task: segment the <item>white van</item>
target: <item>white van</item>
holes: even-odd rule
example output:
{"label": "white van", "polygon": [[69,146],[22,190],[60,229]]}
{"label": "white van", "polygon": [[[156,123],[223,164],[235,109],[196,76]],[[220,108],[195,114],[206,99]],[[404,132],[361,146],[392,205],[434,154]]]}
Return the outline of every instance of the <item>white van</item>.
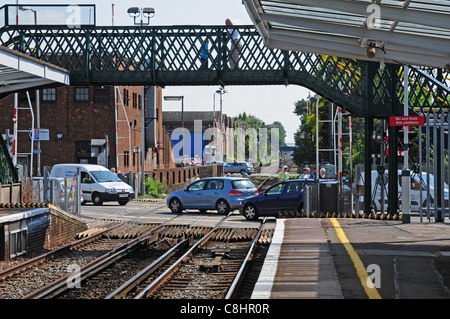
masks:
{"label": "white van", "polygon": [[[410,195],[411,200],[410,207],[411,211],[415,211],[418,212],[420,207],[420,201],[422,201],[422,208],[427,209],[427,173],[422,171],[421,177],[417,174],[412,173],[411,178],[411,186]],[[434,208],[435,191],[434,190],[434,177],[431,173],[429,176],[430,180],[429,194],[430,200],[429,208]],[[381,186],[379,183],[376,188],[374,200],[377,212],[381,210]],[[401,209],[402,179],[402,171],[398,169],[398,174],[397,178],[398,184],[398,194],[400,207]],[[384,179],[386,181],[385,190],[385,210],[387,209],[388,197],[388,192],[389,188],[388,183],[388,172],[386,169]],[[372,170],[371,183],[372,185],[371,190],[372,196],[375,189],[378,173],[376,170]],[[448,185],[444,182],[444,195],[445,205],[447,208],[449,197],[449,190]],[[362,172],[357,184],[360,185],[364,185],[364,174]]]}
{"label": "white van", "polygon": [[112,201],[118,201],[120,205],[125,205],[136,196],[132,187],[121,180],[116,175],[106,168],[100,165],[88,164],[57,164],[53,166],[50,174],[50,178],[72,178],[77,174],[77,169],[80,168],[81,174],[81,187],[83,194],[84,202],[91,201],[95,205],[102,205],[103,202]]}

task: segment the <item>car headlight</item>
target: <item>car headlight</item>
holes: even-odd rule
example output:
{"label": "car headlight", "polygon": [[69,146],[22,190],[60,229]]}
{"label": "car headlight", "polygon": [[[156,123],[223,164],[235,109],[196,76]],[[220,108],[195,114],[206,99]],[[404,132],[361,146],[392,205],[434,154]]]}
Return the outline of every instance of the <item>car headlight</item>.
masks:
{"label": "car headlight", "polygon": [[107,188],[106,191],[108,193],[114,193],[116,190],[113,188]]}

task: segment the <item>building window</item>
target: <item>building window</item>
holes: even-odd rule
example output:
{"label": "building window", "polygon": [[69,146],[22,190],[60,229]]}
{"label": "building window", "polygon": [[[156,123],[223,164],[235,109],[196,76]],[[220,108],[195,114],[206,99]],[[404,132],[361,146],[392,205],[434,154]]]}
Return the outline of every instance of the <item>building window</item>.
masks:
{"label": "building window", "polygon": [[42,92],[42,100],[45,101],[56,101],[56,88],[49,88],[47,89],[43,89]]}
{"label": "building window", "polygon": [[94,101],[97,102],[109,102],[109,90],[105,88],[96,88],[94,94]]}
{"label": "building window", "polygon": [[137,95],[138,94],[134,93],[132,95],[132,106],[133,108],[137,108],[137,101],[138,103],[137,99]]}
{"label": "building window", "polygon": [[126,106],[130,105],[129,104],[129,92],[128,90],[124,88],[123,93],[123,104]]}
{"label": "building window", "polygon": [[129,167],[130,163],[130,158],[129,151],[124,151],[124,165],[125,167]]}
{"label": "building window", "polygon": [[80,87],[82,88],[76,88],[75,91],[75,100],[78,101],[89,101],[89,88],[85,87]]}
{"label": "building window", "polygon": [[76,141],[76,153],[77,157],[83,158],[87,158],[91,157],[91,142],[89,141]]}

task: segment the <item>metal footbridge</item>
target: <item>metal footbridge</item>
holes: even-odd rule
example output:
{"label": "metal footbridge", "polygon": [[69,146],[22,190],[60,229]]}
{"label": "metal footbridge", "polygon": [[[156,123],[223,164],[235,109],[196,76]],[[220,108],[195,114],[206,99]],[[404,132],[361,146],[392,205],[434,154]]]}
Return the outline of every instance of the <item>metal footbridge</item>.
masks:
{"label": "metal footbridge", "polygon": [[[242,85],[297,85],[305,87],[330,100],[353,114],[366,119],[365,153],[366,163],[371,163],[370,146],[374,118],[386,119],[393,115],[403,115],[404,87],[403,65],[388,63],[383,67],[377,62],[294,51],[266,47],[263,38],[254,26],[232,26],[232,30],[238,31],[241,37],[240,46],[232,45],[229,26],[106,26],[82,25],[77,27],[62,25],[7,25],[0,28],[0,45],[7,47],[45,62],[69,70],[71,85],[153,85],[157,86]],[[409,66],[409,100],[410,114],[432,110],[448,113],[450,100],[450,77],[447,69]],[[397,150],[396,137],[399,129],[391,126],[389,133],[389,167],[397,170]],[[205,42],[208,46],[206,64],[201,58]]]}
{"label": "metal footbridge", "polygon": [[[403,69],[401,65],[387,64],[383,70],[379,69],[380,63],[301,52],[267,48],[254,26],[242,26],[232,27],[241,34],[241,46],[237,59],[234,47],[230,45],[229,29],[224,26],[118,27],[84,26],[77,28],[57,26],[11,25],[1,29],[1,40],[0,44],[70,71],[70,81],[72,85],[155,85],[159,86],[202,85],[284,85],[292,84],[303,86],[331,100],[354,114],[365,117],[373,116],[382,118],[402,112],[403,94]],[[448,108],[450,92],[444,82],[438,80],[450,77],[443,70],[424,68],[412,68],[410,75],[410,104],[412,109],[435,108]],[[208,40],[207,66],[201,64],[201,49]],[[239,64],[238,68],[230,69],[232,64]]]}

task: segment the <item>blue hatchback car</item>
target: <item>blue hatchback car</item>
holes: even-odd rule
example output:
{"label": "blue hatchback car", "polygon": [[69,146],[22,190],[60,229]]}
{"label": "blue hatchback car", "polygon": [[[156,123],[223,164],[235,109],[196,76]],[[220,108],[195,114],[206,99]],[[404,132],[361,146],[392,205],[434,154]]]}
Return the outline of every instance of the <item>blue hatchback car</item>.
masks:
{"label": "blue hatchback car", "polygon": [[256,196],[252,196],[243,200],[239,207],[239,212],[248,220],[256,220],[261,216],[278,216],[279,213],[300,212],[303,210],[304,194],[305,185],[309,183],[315,183],[315,179],[294,179],[278,183]]}
{"label": "blue hatchback car", "polygon": [[212,177],[198,180],[192,183],[183,189],[171,193],[167,200],[167,206],[175,213],[180,213],[186,209],[196,209],[202,212],[209,210],[216,210],[221,214],[227,214],[231,211],[238,209],[241,201],[246,198],[253,195],[258,194],[258,191],[253,183],[248,178],[218,177]]}

